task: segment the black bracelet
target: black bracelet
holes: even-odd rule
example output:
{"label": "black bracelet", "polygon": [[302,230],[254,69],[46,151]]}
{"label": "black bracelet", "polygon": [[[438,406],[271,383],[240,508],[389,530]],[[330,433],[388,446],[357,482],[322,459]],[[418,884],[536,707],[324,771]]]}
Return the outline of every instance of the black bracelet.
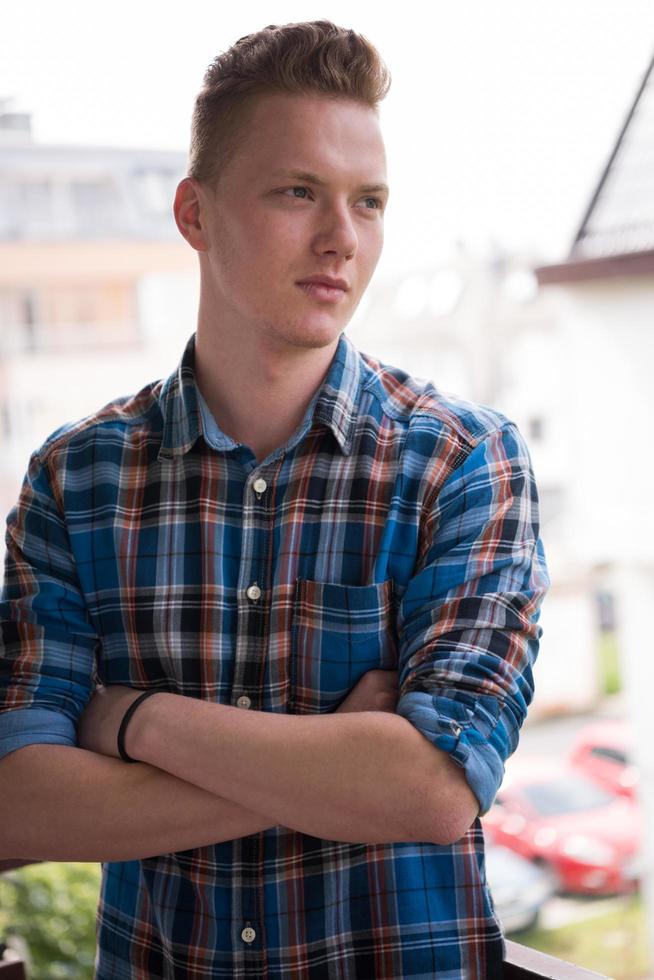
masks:
{"label": "black bracelet", "polygon": [[117,740],[117,745],[118,751],[121,757],[125,762],[132,763],[139,761],[130,757],[126,751],[124,745],[125,735],[129,721],[138,707],[144,700],[153,695],[162,692],[155,690],[148,690],[134,700],[125,713],[118,731]]}

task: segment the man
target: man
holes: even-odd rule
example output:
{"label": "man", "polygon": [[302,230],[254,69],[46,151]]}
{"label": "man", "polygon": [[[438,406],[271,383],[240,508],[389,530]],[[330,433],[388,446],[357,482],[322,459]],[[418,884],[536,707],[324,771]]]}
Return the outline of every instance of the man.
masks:
{"label": "man", "polygon": [[242,39],[209,68],[195,108],[189,174],[177,187],[174,208],[178,229],[200,257],[201,290],[197,329],[175,374],[53,435],[33,457],[17,507],[8,518],[6,583],[1,609],[4,676],[0,813],[6,835],[1,856],[104,861],[95,975],[101,980],[136,978],[475,978],[500,976],[503,944],[485,882],[480,814],[490,807],[531,697],[538,609],[546,584],[529,456],[515,427],[498,413],[451,399],[356,350],[343,334],[380,258],[388,188],[377,106],[389,86],[388,74],[369,41],[326,21],[269,28]]}

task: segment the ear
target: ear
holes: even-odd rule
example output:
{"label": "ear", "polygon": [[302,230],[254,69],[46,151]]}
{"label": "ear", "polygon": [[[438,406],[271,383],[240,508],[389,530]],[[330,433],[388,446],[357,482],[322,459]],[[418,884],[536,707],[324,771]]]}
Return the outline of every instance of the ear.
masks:
{"label": "ear", "polygon": [[202,188],[197,181],[189,177],[185,177],[179,183],[176,190],[173,209],[176,223],[180,233],[196,251],[207,251],[209,246],[206,224],[203,220],[203,212],[207,205],[207,198]]}

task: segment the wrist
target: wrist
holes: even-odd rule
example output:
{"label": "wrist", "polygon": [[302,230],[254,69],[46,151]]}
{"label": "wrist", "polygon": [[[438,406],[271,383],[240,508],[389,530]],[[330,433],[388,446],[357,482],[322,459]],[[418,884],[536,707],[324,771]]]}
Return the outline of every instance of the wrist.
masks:
{"label": "wrist", "polygon": [[123,743],[125,750],[132,760],[146,762],[148,735],[151,731],[156,721],[156,708],[153,702],[161,703],[161,698],[169,696],[166,692],[157,692],[146,699],[138,706],[130,719],[124,735]]}

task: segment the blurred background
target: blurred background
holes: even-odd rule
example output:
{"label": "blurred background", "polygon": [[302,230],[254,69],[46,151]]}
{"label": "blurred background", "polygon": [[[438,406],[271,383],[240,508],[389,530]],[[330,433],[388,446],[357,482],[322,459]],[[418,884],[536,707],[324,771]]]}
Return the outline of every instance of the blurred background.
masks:
{"label": "blurred background", "polygon": [[[648,437],[653,405],[654,339],[654,8],[649,0],[497,0],[381,8],[374,3],[242,2],[233,8],[197,0],[181,5],[24,0],[3,10],[0,44],[0,513],[3,519],[15,501],[30,454],[55,428],[172,371],[195,324],[199,281],[196,255],[178,234],[172,214],[173,191],[185,172],[192,105],[205,69],[216,54],[267,24],[326,18],[364,33],[378,48],[394,79],[381,111],[391,186],[384,254],[347,332],[362,350],[462,396],[497,407],[519,424],[530,446],[541,497],[543,536],[553,583],[540,620],[545,630],[535,674],[537,694],[498,801],[486,819],[489,877],[505,929],[520,942],[618,978],[654,977],[653,848],[646,831],[654,825],[653,717],[647,693],[654,687],[649,616],[654,600],[653,472]],[[42,864],[0,878],[0,941],[31,956],[33,978],[91,977],[97,866]]]}

